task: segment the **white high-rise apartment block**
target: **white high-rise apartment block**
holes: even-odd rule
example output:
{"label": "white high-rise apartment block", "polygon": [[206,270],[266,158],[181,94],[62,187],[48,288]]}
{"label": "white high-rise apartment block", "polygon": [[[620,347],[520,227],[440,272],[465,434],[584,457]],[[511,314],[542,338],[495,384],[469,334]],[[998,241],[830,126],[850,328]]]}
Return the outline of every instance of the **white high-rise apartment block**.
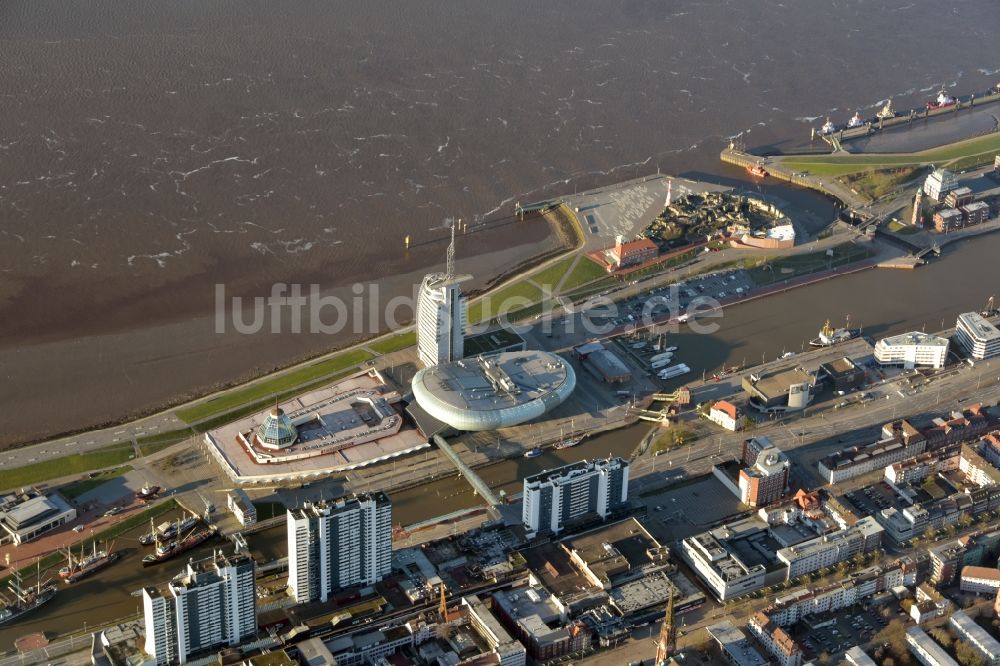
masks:
{"label": "white high-rise apartment block", "polygon": [[150,587],[143,588],[143,602],[146,639],[144,649],[159,665],[187,663],[189,656],[225,646],[234,646],[257,634],[257,612],[255,588],[255,568],[253,558],[244,554],[228,557],[217,551],[212,557],[188,564],[183,574],[162,588]]}
{"label": "white high-rise apartment block", "polygon": [[937,369],[944,367],[947,361],[949,346],[949,339],[921,332],[911,332],[880,339],[876,344],[874,355],[876,362],[883,366],[900,366],[906,369],[912,369],[918,367],[931,367]]}
{"label": "white high-rise apartment block", "polygon": [[374,492],[328,502],[308,503],[301,508],[287,510],[287,534],[289,569],[288,586],[290,595],[299,603],[327,600],[331,592],[356,585],[370,585],[379,581],[391,572],[392,538],[391,502],[383,492]]}
{"label": "white high-rise apartment block", "polygon": [[464,337],[467,320],[466,302],[461,291],[461,283],[471,279],[470,275],[455,275],[454,270],[454,238],[455,226],[453,222],[451,242],[448,248],[446,272],[429,274],[424,277],[418,293],[416,315],[417,344],[419,360],[427,367],[462,359],[464,355]]}
{"label": "white high-rise apartment block", "polygon": [[531,535],[543,532],[557,534],[563,530],[566,523],[587,514],[594,514],[603,518],[627,503],[629,464],[623,458],[617,457],[590,461],[584,460],[525,478],[523,482],[523,497],[522,520],[527,533]]}
{"label": "white high-rise apartment block", "polygon": [[1000,330],[978,312],[968,312],[958,315],[955,332],[955,338],[958,342],[974,359],[983,360],[1000,354]]}

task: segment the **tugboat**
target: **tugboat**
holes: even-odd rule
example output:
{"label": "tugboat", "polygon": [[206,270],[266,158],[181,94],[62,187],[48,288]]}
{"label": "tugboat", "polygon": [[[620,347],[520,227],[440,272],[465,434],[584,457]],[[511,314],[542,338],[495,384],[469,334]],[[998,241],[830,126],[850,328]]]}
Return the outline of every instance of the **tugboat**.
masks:
{"label": "tugboat", "polygon": [[540,456],[542,452],[540,448],[536,446],[524,453],[524,458],[532,458]]}
{"label": "tugboat", "polygon": [[841,328],[833,329],[830,324],[829,320],[826,321],[817,338],[810,341],[809,344],[813,347],[827,347],[851,340],[860,336],[861,332],[861,328],[850,328],[850,317],[847,315],[845,327]]}
{"label": "tugboat", "polygon": [[846,127],[850,129],[860,127],[864,124],[864,122],[860,114],[856,112],[848,122]]}
{"label": "tugboat", "polygon": [[149,501],[155,498],[159,493],[162,490],[160,486],[149,486],[148,484],[144,484],[142,488],[135,492],[136,499],[145,502]]}
{"label": "tugboat", "polygon": [[819,132],[823,135],[828,135],[833,133],[836,129],[835,125],[831,121],[829,117],[827,117],[826,121]]}
{"label": "tugboat", "polygon": [[197,529],[180,539],[162,543],[157,539],[155,552],[143,557],[142,561],[143,567],[149,567],[166,561],[196,547],[217,534],[218,528],[213,526]]}
{"label": "tugboat", "polygon": [[120,553],[109,548],[101,551],[96,550],[96,541],[95,540],[93,554],[85,559],[81,558],[76,564],[74,570],[63,576],[63,571],[66,567],[60,570],[60,576],[64,578],[66,583],[75,583],[105,568],[118,561],[120,557]]}
{"label": "tugboat", "polygon": [[753,165],[748,165],[746,168],[749,174],[754,177],[765,178],[768,174],[762,163],[758,163]]}
{"label": "tugboat", "polygon": [[42,583],[40,576],[40,561],[38,565],[39,569],[38,580],[35,586],[25,589],[22,585],[22,580],[18,571],[13,571],[8,587],[14,597],[13,601],[0,605],[0,626],[13,622],[51,600],[56,595],[57,587],[48,582]]}
{"label": "tugboat", "polygon": [[943,88],[938,94],[935,101],[927,104],[927,109],[937,109],[949,107],[954,105],[958,102],[955,97],[948,95]]}

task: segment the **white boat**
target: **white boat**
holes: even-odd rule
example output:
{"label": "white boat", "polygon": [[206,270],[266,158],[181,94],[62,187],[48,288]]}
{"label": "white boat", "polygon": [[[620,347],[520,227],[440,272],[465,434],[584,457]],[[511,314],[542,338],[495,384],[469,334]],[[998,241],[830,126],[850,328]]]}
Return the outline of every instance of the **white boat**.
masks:
{"label": "white boat", "polygon": [[651,364],[651,368],[654,370],[658,370],[667,366],[671,363],[671,358],[667,357],[657,361]]}
{"label": "white boat", "polygon": [[668,359],[672,356],[673,352],[671,350],[667,350],[667,351],[657,354],[651,357],[650,361],[655,363],[656,362],[664,359]]}
{"label": "white boat", "polygon": [[855,113],[848,122],[847,125],[848,128],[854,128],[861,127],[864,123],[860,113]]}
{"label": "white boat", "polygon": [[673,378],[690,372],[690,368],[685,364],[682,363],[677,365],[667,368],[658,374],[659,378],[664,380]]}
{"label": "white boat", "polygon": [[646,342],[645,341],[641,341],[631,345],[631,348],[636,349],[641,349],[646,346]]}
{"label": "white boat", "polygon": [[829,118],[828,116],[825,123],[821,128],[820,133],[823,135],[828,135],[833,133],[836,128]]}
{"label": "white boat", "polygon": [[677,351],[678,347],[674,346],[671,346],[664,350],[666,352],[672,352],[670,353]]}

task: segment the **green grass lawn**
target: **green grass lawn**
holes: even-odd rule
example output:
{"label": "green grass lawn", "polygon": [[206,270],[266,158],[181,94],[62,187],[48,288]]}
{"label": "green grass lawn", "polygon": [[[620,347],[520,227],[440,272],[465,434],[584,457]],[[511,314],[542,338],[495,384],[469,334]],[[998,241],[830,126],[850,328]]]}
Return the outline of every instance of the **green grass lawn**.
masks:
{"label": "green grass lawn", "polygon": [[910,181],[926,174],[929,169],[925,167],[906,166],[889,169],[871,169],[856,173],[843,176],[841,180],[849,187],[871,199],[877,199],[889,193]]}
{"label": "green grass lawn", "polygon": [[671,427],[664,431],[656,439],[651,446],[653,455],[659,455],[689,444],[697,440],[697,436],[691,431],[687,429],[675,427]]}
{"label": "green grass lawn", "polygon": [[134,469],[131,465],[124,465],[95,473],[95,476],[70,483],[60,488],[60,493],[68,499],[72,500],[97,487]]}
{"label": "green grass lawn", "polygon": [[192,432],[187,429],[169,431],[135,438],[141,456],[148,456],[180,442],[192,436]]}
{"label": "green grass lawn", "polygon": [[416,345],[416,331],[405,332],[384,338],[368,345],[373,350],[378,354],[382,355],[408,348]]}
{"label": "green grass lawn", "polygon": [[540,289],[531,283],[522,280],[514,283],[477,301],[469,306],[468,313],[468,322],[477,323],[493,318],[501,310],[508,312],[520,309],[541,301],[542,293]]}
{"label": "green grass lawn", "polygon": [[542,287],[547,287],[550,292],[554,292],[557,285],[575,258],[575,254],[555,263],[544,270],[534,275],[530,276],[530,279]]}
{"label": "green grass lawn", "polygon": [[372,358],[372,354],[362,349],[355,349],[292,371],[279,374],[269,379],[247,387],[231,389],[212,399],[175,411],[177,417],[189,424],[211,417],[216,416],[245,405],[278,395],[324,377],[350,369]]}
{"label": "green grass lawn", "polygon": [[73,454],[67,456],[51,458],[21,467],[0,470],[0,489],[14,489],[69,475],[84,473],[96,469],[118,466],[126,463],[135,456],[131,443],[117,444],[90,452]]}
{"label": "green grass lawn", "polygon": [[833,248],[833,257],[828,257],[825,250],[806,254],[781,257],[763,263],[748,270],[757,285],[766,285],[799,276],[834,268],[865,259],[870,255],[869,250],[849,242],[838,245]]}
{"label": "green grass lawn", "polygon": [[608,277],[606,270],[585,256],[580,258],[576,265],[566,278],[562,286],[562,292],[567,292],[577,287],[599,279]]}

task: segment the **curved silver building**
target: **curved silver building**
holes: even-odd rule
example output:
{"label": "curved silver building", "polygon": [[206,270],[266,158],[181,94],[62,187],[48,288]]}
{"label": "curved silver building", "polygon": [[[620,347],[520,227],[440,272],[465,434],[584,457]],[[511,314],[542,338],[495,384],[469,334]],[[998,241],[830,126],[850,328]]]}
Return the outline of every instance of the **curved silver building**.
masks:
{"label": "curved silver building", "polygon": [[576,383],[575,373],[569,363],[557,355],[542,351],[519,351],[469,358],[422,369],[412,379],[412,390],[418,404],[433,417],[460,430],[472,431],[491,430],[514,425],[537,418],[562,403],[572,393]]}

